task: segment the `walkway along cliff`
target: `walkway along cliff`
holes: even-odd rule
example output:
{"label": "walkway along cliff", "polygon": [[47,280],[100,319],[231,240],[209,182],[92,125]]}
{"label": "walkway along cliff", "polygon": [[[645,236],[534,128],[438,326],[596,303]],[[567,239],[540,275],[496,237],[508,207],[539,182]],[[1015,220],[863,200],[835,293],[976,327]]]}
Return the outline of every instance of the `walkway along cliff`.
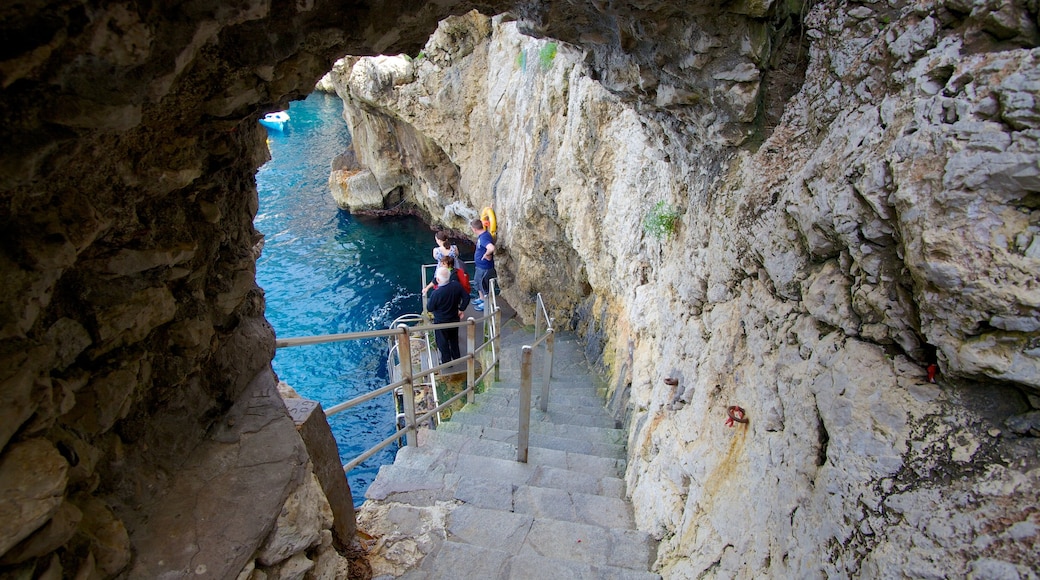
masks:
{"label": "walkway along cliff", "polygon": [[[408,55],[345,59],[335,69],[361,164],[339,166],[333,182],[370,209],[405,206],[441,226],[457,229],[485,205],[499,214],[499,270],[507,300],[518,304],[541,290],[561,325],[581,335],[588,357],[608,378],[611,409],[628,430],[626,473],[635,525],[658,544],[653,569],[666,578],[756,576],[1034,576],[1038,565],[1038,336],[1040,75],[1035,1],[925,0],[918,2],[608,2],[532,1],[148,3],[119,3],[7,3],[0,7],[0,169],[0,533],[0,574],[15,577],[328,577],[343,573],[344,536],[319,476],[329,465],[307,446],[275,393],[274,338],[254,274],[261,238],[251,224],[257,205],[254,174],[267,157],[260,117],[306,95],[343,55]],[[730,429],[726,410],[742,406],[749,422]]]}
{"label": "walkway along cliff", "polygon": [[[537,39],[522,34],[525,23],[473,14],[444,21],[423,49],[408,55],[343,59],[326,80],[343,98],[358,165],[331,178],[344,208],[363,212],[402,203],[460,231],[479,207],[491,203],[499,215],[498,259],[504,295],[514,304],[539,291],[585,336],[588,355],[610,379],[610,406],[629,429],[626,481],[639,527],[660,540],[655,569],[668,578],[711,576],[831,577],[908,575],[1030,577],[1038,567],[1040,328],[1040,224],[1036,198],[1040,185],[1040,72],[1035,9],[943,4],[850,5],[822,2],[787,15],[779,5],[745,13],[688,14],[677,8],[634,12],[617,45],[584,29],[580,35],[548,14]],[[749,423],[734,431],[727,410],[741,407]]]}

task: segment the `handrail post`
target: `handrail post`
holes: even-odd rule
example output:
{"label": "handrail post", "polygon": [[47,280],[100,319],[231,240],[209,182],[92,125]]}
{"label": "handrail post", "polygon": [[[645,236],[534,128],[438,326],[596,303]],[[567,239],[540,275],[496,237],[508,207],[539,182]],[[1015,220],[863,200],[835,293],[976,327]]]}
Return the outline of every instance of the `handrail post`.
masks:
{"label": "handrail post", "polygon": [[555,322],[555,318],[550,318],[546,320],[550,331],[553,333],[547,343],[547,356],[548,360],[546,362],[547,369],[546,370],[546,381],[549,382],[552,377],[554,358]]}
{"label": "handrail post", "polygon": [[534,322],[534,335],[537,340],[541,335],[541,297],[539,293],[536,297],[535,305]]}
{"label": "handrail post", "polygon": [[[492,363],[494,366],[494,381],[499,383],[500,379],[500,366],[499,362],[501,350],[500,336],[502,331],[501,326],[501,310],[497,305],[497,294],[494,302],[495,308],[493,314],[493,318],[494,330],[492,338]],[[497,279],[489,287],[489,291],[494,292]]]}
{"label": "handrail post", "polygon": [[553,358],[554,344],[554,331],[551,327],[547,329],[547,336],[545,344],[546,352],[543,373],[543,379],[541,387],[541,395],[539,401],[539,409],[543,412],[547,411]]}
{"label": "handrail post", "polygon": [[410,335],[407,325],[399,325],[401,336],[398,340],[398,351],[400,360],[402,380],[408,381],[402,387],[402,402],[404,407],[406,427],[406,445],[411,446],[417,446],[417,431],[415,407],[413,373],[410,343]]}
{"label": "handrail post", "polygon": [[[428,283],[426,276],[426,269],[425,265],[421,267],[421,288],[425,289]],[[427,306],[427,295],[425,292],[421,292],[422,313],[426,313],[428,311]]]}
{"label": "handrail post", "polygon": [[521,363],[521,380],[519,398],[519,418],[517,448],[517,462],[527,463],[529,442],[530,426],[531,386],[532,347],[525,345],[522,350]]}
{"label": "handrail post", "polygon": [[467,361],[467,404],[473,404],[475,401],[475,370],[476,328],[476,323],[473,317],[467,319],[468,324],[466,328],[467,336],[467,353],[470,355]]}

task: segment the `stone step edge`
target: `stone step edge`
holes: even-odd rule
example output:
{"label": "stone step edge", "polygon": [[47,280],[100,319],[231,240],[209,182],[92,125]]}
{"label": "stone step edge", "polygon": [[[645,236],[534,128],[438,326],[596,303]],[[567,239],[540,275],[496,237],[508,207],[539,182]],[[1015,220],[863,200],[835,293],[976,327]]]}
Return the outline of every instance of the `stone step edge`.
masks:
{"label": "stone step edge", "polygon": [[[595,411],[603,413],[607,413],[606,405],[604,400],[594,395],[569,395],[558,392],[553,397],[553,392],[549,390],[549,409],[554,405],[565,411],[574,410]],[[474,404],[488,404],[502,406],[516,406],[520,401],[520,393],[516,391],[490,389],[482,393],[478,393],[473,399]],[[536,402],[540,400],[542,395],[542,391],[532,391],[530,395],[530,403],[533,408]]]}
{"label": "stone step edge", "polygon": [[[624,445],[627,439],[627,431],[616,427],[605,427],[581,425],[570,423],[555,423],[547,421],[532,420],[530,424],[531,432],[560,437],[567,436],[555,431],[578,431],[588,437],[602,437],[613,440],[617,445]],[[482,423],[466,421],[469,417],[482,416],[507,424],[502,426],[490,425],[486,426],[502,429],[517,431],[519,419],[516,413],[507,416],[491,415],[480,413],[473,411],[460,411],[453,414],[452,418],[464,418],[453,423],[457,424],[471,425],[483,425]],[[441,425],[452,425],[453,421],[449,419],[441,423]]]}
{"label": "stone step edge", "polygon": [[[440,429],[433,431],[436,435],[429,436],[432,443],[444,438],[464,438],[475,443],[494,446],[507,447],[512,450],[511,456],[487,456],[499,459],[510,459],[516,457],[516,445],[508,441],[491,437],[484,437],[472,433],[470,429],[461,430],[451,429]],[[590,458],[590,460],[600,460],[628,463],[623,446],[620,454],[590,453],[545,446],[545,439],[532,437],[529,442],[529,456],[531,449],[536,449],[546,453],[559,452]],[[496,432],[490,435],[511,433],[510,431],[497,429],[488,427]],[[448,441],[444,447],[454,451],[454,448],[447,448]],[[476,453],[469,453],[473,455],[484,455]],[[462,443],[456,440],[456,443]]]}
{"label": "stone step edge", "polygon": [[[596,477],[623,480],[628,464],[627,458],[595,455],[544,447],[530,444],[528,451],[528,465],[566,471]],[[516,462],[516,446],[507,442],[490,439],[473,438],[469,435],[446,431],[431,431],[426,436],[429,443],[407,452],[428,455],[434,453],[428,449],[434,447],[445,453],[470,456],[499,461]],[[460,438],[464,438],[477,444],[500,449],[497,455],[491,455],[471,452],[461,447]],[[574,463],[601,464],[592,469],[575,468]],[[574,461],[569,461],[568,455],[573,456]],[[444,439],[453,439],[453,441],[444,441]]]}
{"label": "stone step edge", "polygon": [[[617,421],[607,414],[592,414],[572,413],[568,414],[554,409],[550,406],[550,410],[548,414],[543,413],[536,408],[531,409],[531,422],[548,423],[559,425],[568,425],[610,429],[617,429]],[[473,423],[467,418],[482,417],[492,420],[497,419],[507,419],[518,418],[519,411],[517,408],[495,407],[484,406],[480,408],[467,408],[459,411],[451,416],[461,422]]]}
{"label": "stone step edge", "polygon": [[[519,514],[529,516],[538,521],[549,522],[556,522],[586,526],[607,532],[613,531],[636,532],[650,535],[630,525],[606,526],[594,522],[559,519],[555,517],[515,511],[511,509],[502,509],[480,505],[458,497],[459,485],[466,479],[468,484],[508,484],[510,483],[484,478],[461,475],[453,472],[438,474],[438,478],[432,477],[428,473],[418,469],[391,464],[382,466],[380,471],[392,475],[400,476],[400,472],[404,471],[412,473],[418,478],[422,477],[439,481],[442,485],[432,485],[427,487],[390,491],[377,498],[371,498],[366,494],[366,501],[383,504],[394,503],[416,505],[405,500],[395,498],[419,492],[445,492],[438,496],[442,501],[447,498],[475,509]],[[589,493],[554,487],[523,484],[513,486],[512,495],[523,489],[562,492],[581,498],[600,498],[630,505],[628,498],[607,494]],[[453,484],[444,483],[449,479],[453,479]]]}
{"label": "stone step edge", "polygon": [[[574,441],[584,441],[594,444],[609,444],[627,448],[627,440],[614,440],[618,430],[612,428],[582,425],[539,422],[532,422],[532,428],[529,432],[530,436],[562,438]],[[438,431],[466,433],[478,439],[480,434],[472,431],[485,428],[496,430],[490,433],[497,436],[499,431],[515,434],[519,431],[514,425],[516,418],[511,416],[499,417],[474,413],[456,413],[451,420],[443,422],[437,429]],[[603,440],[597,441],[592,439],[595,435],[588,433],[586,437],[573,437],[566,434],[557,433],[538,428],[544,425],[551,427],[569,427],[586,430],[597,430],[602,432]],[[493,440],[502,441],[501,437],[496,436]],[[510,421],[506,426],[502,426],[503,421]]]}
{"label": "stone step edge", "polygon": [[[502,561],[508,569],[513,570],[517,567],[529,570],[532,564],[551,569],[557,578],[608,578],[612,580],[661,580],[662,576],[656,573],[639,569],[600,563],[593,564],[579,559],[564,559],[524,553],[512,553],[445,537],[441,545],[454,545],[460,547],[449,551],[450,562],[448,566],[455,570],[459,560],[457,552],[469,550],[475,553],[469,558],[474,558],[477,554],[488,555],[480,559],[496,559]],[[426,555],[416,569],[421,572],[435,572],[439,570],[438,557],[442,551],[439,549]],[[515,578],[517,573],[511,572],[510,578]],[[412,578],[406,574],[405,577]]]}
{"label": "stone step edge", "polygon": [[[557,410],[568,413],[575,412],[594,415],[609,414],[608,409],[603,405],[602,401],[589,398],[584,405],[579,399],[573,398],[554,397],[550,394],[547,406],[547,410]],[[474,406],[478,408],[483,407],[495,407],[513,409],[519,409],[520,396],[513,397],[505,396],[500,393],[489,396],[485,393],[475,397]],[[539,407],[541,399],[540,395],[535,394],[531,398],[530,408],[535,409]]]}
{"label": "stone step edge", "polygon": [[[509,486],[511,496],[523,488],[561,492],[586,498],[601,498],[631,505],[624,491],[623,482],[614,478],[600,478],[610,483],[602,488],[603,492],[591,493],[585,491],[548,485],[538,485],[526,483],[518,484],[506,481],[452,472],[441,472],[431,473],[419,468],[403,465],[389,464],[381,466],[380,472],[401,482],[402,475],[426,482],[424,486],[409,488],[375,488],[379,495],[371,497],[366,493],[366,501],[381,502],[397,501],[394,496],[426,491],[441,491],[446,493],[440,499],[449,498],[475,507],[515,513],[512,505],[507,509],[483,506],[471,499],[467,499],[460,485],[489,487],[500,486]],[[588,523],[608,529],[630,529],[623,526],[602,526],[598,524]]]}
{"label": "stone step edge", "polygon": [[[616,459],[625,459],[627,455],[626,445],[622,444],[606,442],[595,442],[542,433],[530,432],[529,437],[529,447],[537,447],[545,449],[551,449],[583,455]],[[469,424],[459,422],[457,425],[469,425],[465,430],[471,431],[478,427],[482,430],[482,434],[462,433],[452,428],[445,430],[438,430],[435,432],[452,433],[467,436],[474,440],[495,442],[513,445],[506,439],[517,436],[517,432],[513,430],[498,428],[490,426]],[[566,449],[561,447],[580,446],[584,444],[593,447],[594,451],[586,451]]]}

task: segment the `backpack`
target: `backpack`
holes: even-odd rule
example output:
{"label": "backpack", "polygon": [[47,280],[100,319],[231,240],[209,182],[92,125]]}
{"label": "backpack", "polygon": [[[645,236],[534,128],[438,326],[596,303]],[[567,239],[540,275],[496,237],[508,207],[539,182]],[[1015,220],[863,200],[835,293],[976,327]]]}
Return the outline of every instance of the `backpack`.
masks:
{"label": "backpack", "polygon": [[454,271],[462,287],[468,295],[471,291],[471,286],[470,281],[465,269],[461,268],[454,269]]}

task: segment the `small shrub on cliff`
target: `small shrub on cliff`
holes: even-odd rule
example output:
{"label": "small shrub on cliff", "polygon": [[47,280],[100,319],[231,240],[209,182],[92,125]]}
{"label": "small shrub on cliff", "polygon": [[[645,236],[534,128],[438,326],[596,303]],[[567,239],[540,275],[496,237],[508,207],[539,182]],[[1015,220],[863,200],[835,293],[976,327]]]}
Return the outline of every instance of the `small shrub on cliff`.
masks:
{"label": "small shrub on cliff", "polygon": [[643,223],[644,230],[647,234],[659,239],[669,237],[674,234],[678,226],[679,218],[679,214],[677,210],[662,200],[656,204],[644,218]]}
{"label": "small shrub on cliff", "polygon": [[553,62],[556,55],[558,46],[556,42],[549,42],[540,49],[539,54],[539,62],[543,70],[547,70],[552,67]]}

